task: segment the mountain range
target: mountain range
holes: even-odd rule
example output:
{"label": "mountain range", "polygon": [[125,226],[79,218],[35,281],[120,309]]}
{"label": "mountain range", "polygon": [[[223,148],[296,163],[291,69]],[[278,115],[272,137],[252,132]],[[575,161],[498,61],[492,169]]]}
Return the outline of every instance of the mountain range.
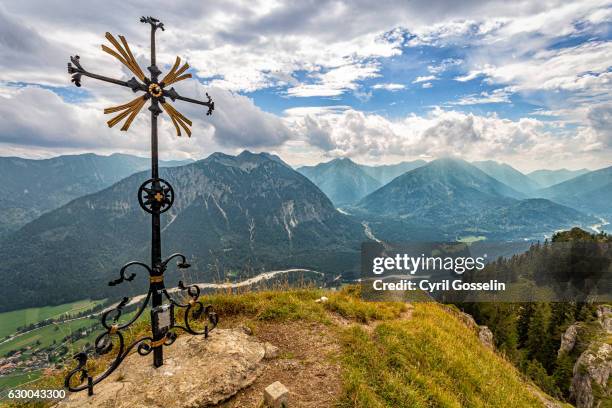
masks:
{"label": "mountain range", "polygon": [[589,172],[589,170],[584,168],[577,170],[570,170],[566,169],[550,170],[545,169],[533,171],[534,172],[527,173],[527,176],[537,183],[539,184],[540,188],[545,188],[560,183]]}
{"label": "mountain range", "polygon": [[[427,164],[424,160],[407,161],[391,165],[365,165],[356,163],[347,158],[339,158],[328,162],[320,163],[316,165],[298,167],[297,171],[305,175],[327,194],[335,204],[354,204],[370,192],[386,184],[395,178],[409,171]],[[541,169],[526,174],[517,170],[510,165],[492,160],[476,161],[470,163],[497,180],[528,196],[537,197],[541,190],[590,172],[588,169],[571,170],[565,169],[553,170]],[[377,180],[377,186],[371,179]],[[367,179],[366,175],[372,177]]]}
{"label": "mountain range", "polygon": [[603,217],[608,218],[612,217],[612,166],[584,174],[539,191],[537,195],[544,197],[587,213],[594,214]]}
{"label": "mountain range", "polygon": [[477,167],[463,160],[446,158],[435,160],[426,165],[406,173],[362,199],[354,208],[363,218],[370,214],[433,225],[452,235],[483,235],[491,237],[518,238],[532,238],[545,231],[549,231],[577,224],[582,225],[596,222],[596,219],[573,209],[545,199],[530,199],[524,194],[493,178]]}
{"label": "mountain range", "polygon": [[[335,210],[330,200],[310,181],[274,156],[244,152],[236,157],[217,153],[204,160],[184,166],[161,169],[160,176],[169,181],[177,192],[173,207],[162,216],[163,251],[165,255],[178,251],[187,254],[198,276],[192,277],[201,281],[226,280],[225,271],[256,270],[296,266],[332,271],[357,268],[359,244],[366,239],[361,224]],[[46,213],[0,242],[0,277],[4,283],[0,287],[1,310],[63,303],[78,299],[117,296],[118,290],[107,286],[108,281],[117,278],[119,269],[127,260],[149,261],[150,218],[139,206],[135,196],[139,185],[150,176],[145,171],[128,177],[101,191],[78,198],[59,208]],[[144,284],[137,279],[120,293],[138,293],[144,291]],[[176,271],[168,271],[168,279],[173,287],[180,277]]]}
{"label": "mountain range", "polygon": [[[4,192],[0,197],[0,236],[8,232],[16,230],[45,212],[59,207],[78,197],[101,190],[136,172],[150,168],[150,159],[124,154],[114,154],[106,157],[94,154],[83,154],[61,156],[42,160],[25,159],[16,157],[0,157],[0,173],[3,177]],[[191,161],[161,161],[159,165],[163,167],[178,166]]]}
{"label": "mountain range", "polygon": [[383,185],[381,182],[373,177],[361,166],[346,158],[339,158],[326,163],[322,163],[315,166],[307,166],[298,168],[297,171],[307,177],[323,191],[337,207],[355,202],[376,189]]}
{"label": "mountain range", "polygon": [[480,161],[472,162],[472,164],[488,175],[499,181],[528,196],[533,194],[536,191],[541,188],[540,184],[512,167],[506,164],[490,160],[486,161]]}
{"label": "mountain range", "polygon": [[338,158],[331,161],[313,166],[305,166],[297,168],[297,171],[309,178],[314,183],[329,197],[336,206],[341,206],[354,203],[398,176],[406,172],[426,164],[425,160],[419,160],[388,165],[371,166],[358,164],[347,158]]}
{"label": "mountain range", "polygon": [[[469,163],[459,159],[407,162],[381,168],[356,164],[348,159],[340,159],[296,171],[276,156],[264,153],[254,154],[246,151],[237,156],[216,153],[201,161],[161,168],[161,176],[173,184],[176,194],[175,204],[162,218],[164,254],[180,251],[190,257],[192,281],[226,280],[272,268],[301,267],[355,277],[359,270],[359,246],[362,241],[452,240],[469,236],[481,236],[493,240],[540,239],[558,229],[602,223],[596,217],[607,217],[612,185],[612,167],[588,173],[551,187],[540,189],[524,175],[504,164],[492,162]],[[40,162],[11,158],[0,159],[7,172],[9,191],[20,198],[0,201],[0,211],[20,204],[34,219],[15,231],[7,231],[0,241],[1,310],[62,303],[87,297],[98,298],[118,295],[117,291],[107,286],[124,263],[131,260],[149,260],[150,217],[141,210],[135,198],[138,185],[149,177],[148,171],[131,174],[141,168],[148,169],[148,159],[122,155],[108,156],[82,155],[63,157]],[[129,283],[121,293],[141,293],[144,289],[144,283]],[[178,271],[167,271],[171,285],[180,277]],[[324,191],[336,200],[333,204]]]}
{"label": "mountain range", "polygon": [[387,165],[382,165],[372,166],[359,164],[359,166],[369,175],[378,181],[382,185],[386,184],[395,178],[404,173],[425,165],[427,162],[423,160],[416,160],[414,161],[406,161],[395,164]]}

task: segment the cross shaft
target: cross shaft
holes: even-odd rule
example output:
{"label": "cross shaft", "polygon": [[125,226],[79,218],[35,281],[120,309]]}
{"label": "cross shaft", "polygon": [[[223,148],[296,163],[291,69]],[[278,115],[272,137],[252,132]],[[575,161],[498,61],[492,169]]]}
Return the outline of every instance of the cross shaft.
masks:
{"label": "cross shaft", "polygon": [[[151,261],[150,266],[140,262],[130,262],[122,268],[120,278],[109,283],[113,286],[126,280],[131,281],[135,274],[125,277],[125,271],[129,266],[138,265],[146,269],[149,274],[149,291],[145,302],[138,311],[136,318],[143,312],[150,297],[152,308],[151,313],[152,330],[151,337],[140,339],[139,352],[144,355],[152,351],[154,367],[163,366],[163,346],[171,344],[177,336],[167,328],[160,329],[158,318],[162,312],[170,311],[173,317],[173,307],[186,308],[184,319],[186,327],[176,326],[173,319],[170,328],[181,328],[192,334],[208,335],[209,329],[207,325],[203,332],[194,331],[189,325],[189,312],[208,313],[209,320],[214,328],[218,319],[209,305],[205,309],[198,300],[199,288],[192,286],[188,287],[179,282],[179,289],[188,291],[188,295],[192,298],[189,304],[181,304],[170,298],[164,284],[164,274],[168,260],[180,257],[179,268],[190,267],[183,254],[175,254],[162,262],[160,219],[160,215],[171,207],[174,201],[174,191],[169,183],[159,177],[158,154],[158,136],[157,117],[164,111],[168,114],[179,137],[183,131],[190,137],[192,122],[174,108],[170,102],[181,101],[208,107],[207,115],[211,115],[214,109],[214,103],[207,93],[207,102],[182,96],[170,85],[191,77],[188,64],[181,65],[181,60],[178,56],[173,66],[160,82],[161,72],[156,64],[156,51],[155,34],[158,29],[164,30],[164,24],[152,17],[142,17],[140,21],[151,26],[151,48],[149,72],[148,78],[138,64],[124,36],[119,36],[119,42],[111,33],[106,33],[106,38],[114,48],[102,44],[102,50],[117,59],[135,75],[127,81],[107,77],[87,71],[82,67],[79,56],[72,56],[68,65],[68,73],[72,75],[72,82],[80,88],[82,76],[125,87],[142,94],[128,103],[105,109],[104,114],[117,114],[106,123],[110,128],[123,121],[122,131],[127,131],[133,121],[147,101],[151,101],[148,109],[151,113],[151,178],[141,185],[138,198],[142,208],[151,214]],[[70,372],[66,380],[67,387],[72,391],[80,391],[84,387],[70,387],[70,379],[77,373],[87,376],[89,393],[93,393],[93,385],[102,380],[119,365],[132,345],[124,352],[123,338],[119,330],[129,326],[135,319],[124,325],[107,325],[106,320],[109,316],[107,312],[103,317],[103,325],[108,331],[96,339],[96,350],[106,353],[113,347],[107,343],[112,335],[119,335],[121,350],[112,366],[102,375],[96,379],[89,376],[84,365],[88,357],[81,355],[76,357],[79,361],[79,367]],[[128,300],[124,300],[115,309],[119,315]],[[169,300],[170,304],[163,305],[163,295]],[[142,344],[150,339],[149,345]]]}

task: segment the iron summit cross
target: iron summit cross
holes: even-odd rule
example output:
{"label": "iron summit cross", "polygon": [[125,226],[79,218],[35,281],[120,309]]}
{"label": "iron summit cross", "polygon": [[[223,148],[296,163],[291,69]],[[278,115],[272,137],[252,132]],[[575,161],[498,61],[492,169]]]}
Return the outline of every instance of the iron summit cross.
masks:
{"label": "iron summit cross", "polygon": [[[110,128],[123,121],[121,131],[127,131],[135,118],[149,100],[151,116],[151,178],[143,183],[138,192],[138,200],[142,208],[152,216],[151,266],[141,262],[130,262],[121,269],[119,278],[109,283],[112,287],[126,280],[131,281],[136,274],[126,275],[128,267],[137,266],[146,269],[149,275],[149,292],[133,318],[128,323],[119,324],[118,319],[128,301],[127,297],[114,308],[103,314],[102,323],[105,330],[96,340],[95,348],[98,353],[105,354],[113,348],[111,337],[118,336],[119,348],[117,357],[106,371],[96,378],[89,376],[86,366],[87,356],[83,352],[74,357],[79,361],[79,366],[68,374],[65,385],[72,391],[87,389],[93,394],[93,386],[113,372],[133,347],[138,346],[138,352],[143,355],[153,351],[155,367],[163,365],[163,346],[171,344],[177,336],[170,329],[181,329],[191,334],[200,334],[207,336],[210,329],[206,325],[203,331],[197,331],[189,325],[189,313],[195,311],[197,315],[206,313],[213,328],[219,320],[211,306],[204,307],[198,300],[200,290],[197,285],[187,286],[179,281],[179,289],[186,291],[190,298],[189,303],[183,304],[172,299],[164,285],[164,273],[170,260],[179,259],[177,266],[184,269],[190,266],[182,254],[174,254],[162,261],[161,247],[160,214],[168,210],[174,202],[174,191],[170,183],[160,178],[158,168],[158,142],[157,117],[164,112],[168,114],[179,137],[184,132],[190,137],[192,122],[173,107],[169,101],[183,101],[208,107],[206,115],[211,115],[214,109],[214,103],[208,93],[206,102],[179,95],[170,85],[191,77],[188,63],[181,64],[181,60],[178,56],[173,66],[160,81],[159,77],[162,73],[156,64],[156,53],[155,36],[157,29],[165,30],[163,23],[153,17],[142,17],[140,21],[151,26],[151,64],[148,68],[149,76],[145,74],[138,64],[125,38],[120,35],[118,40],[107,31],[106,37],[112,47],[102,44],[102,50],[116,58],[135,75],[130,80],[126,81],[111,78],[89,72],[82,67],[79,56],[71,57],[67,72],[72,75],[72,82],[79,88],[83,76],[122,86],[141,94],[128,103],[105,109],[104,114],[117,114],[106,122]],[[152,335],[137,340],[131,345],[127,346],[121,333],[143,313],[150,298],[152,302]],[[185,309],[184,327],[174,323],[174,314],[168,315],[168,306],[171,314],[174,307]],[[76,387],[70,385],[71,378],[79,374],[81,381],[86,380],[88,384]],[[169,304],[163,305],[163,296],[169,300]],[[114,323],[107,321],[114,314]]]}

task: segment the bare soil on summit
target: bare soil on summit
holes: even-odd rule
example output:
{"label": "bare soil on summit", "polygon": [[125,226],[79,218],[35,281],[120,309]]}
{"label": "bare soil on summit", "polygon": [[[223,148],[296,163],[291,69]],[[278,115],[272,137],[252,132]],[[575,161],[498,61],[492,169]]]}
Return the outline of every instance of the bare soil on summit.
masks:
{"label": "bare soil on summit", "polygon": [[332,407],[338,399],[342,390],[341,369],[338,359],[340,352],[340,346],[333,333],[334,328],[320,323],[308,323],[301,321],[285,323],[260,323],[256,326],[254,335],[258,340],[270,343],[279,348],[278,358],[263,361],[263,370],[257,379],[247,388],[241,390],[233,397],[219,406],[226,408],[250,408],[262,406],[264,388],[276,381],[283,383],[289,390],[289,402],[291,407],[308,408]]}

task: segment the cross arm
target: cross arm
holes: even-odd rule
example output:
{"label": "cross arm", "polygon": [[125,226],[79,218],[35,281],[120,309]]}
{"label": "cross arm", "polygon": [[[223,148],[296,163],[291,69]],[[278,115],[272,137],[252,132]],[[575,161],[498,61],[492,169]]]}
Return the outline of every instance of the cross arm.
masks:
{"label": "cross arm", "polygon": [[78,55],[70,58],[71,62],[67,64],[68,73],[72,75],[72,81],[77,87],[81,87],[81,76],[84,76],[103,81],[130,88],[134,92],[139,91],[147,91],[147,87],[138,81],[133,76],[131,80],[125,81],[119,80],[96,74],[87,71],[81,66]]}
{"label": "cross arm", "polygon": [[208,116],[212,115],[213,111],[214,111],[215,105],[210,96],[206,92],[207,101],[202,101],[182,96],[178,94],[174,88],[164,89],[163,92],[164,96],[168,97],[173,101],[179,100],[208,107],[208,110],[206,114]]}

